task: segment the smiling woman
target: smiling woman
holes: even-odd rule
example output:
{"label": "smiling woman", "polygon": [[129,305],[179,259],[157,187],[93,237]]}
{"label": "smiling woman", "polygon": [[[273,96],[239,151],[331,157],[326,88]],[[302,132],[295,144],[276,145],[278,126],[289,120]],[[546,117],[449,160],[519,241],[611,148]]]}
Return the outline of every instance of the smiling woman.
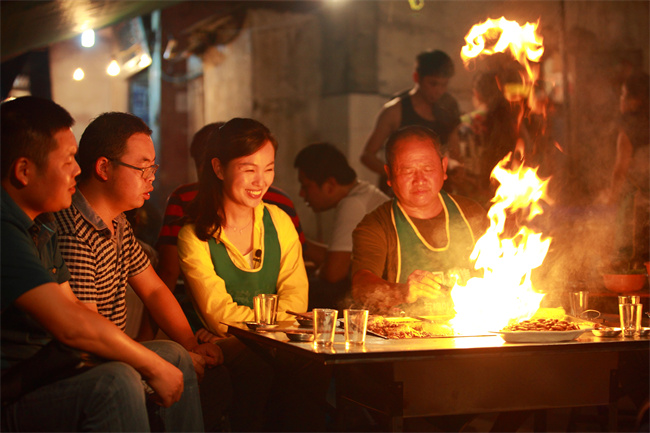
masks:
{"label": "smiling woman", "polygon": [[207,145],[204,164],[199,183],[199,191],[190,208],[190,223],[181,229],[178,239],[178,250],[183,272],[198,313],[207,329],[215,333],[226,330],[222,322],[254,321],[252,298],[259,293],[279,294],[278,320],[291,319],[285,310],[305,311],[307,306],[307,281],[298,234],[289,217],[278,207],[262,202],[262,198],[273,181],[277,141],[266,127],[253,119],[235,118],[226,123],[210,137]]}
{"label": "smiling woman", "polygon": [[[307,308],[308,283],[299,236],[289,216],[277,206],[263,202],[262,198],[273,181],[277,143],[270,130],[254,119],[233,118],[211,134],[208,140],[199,181],[199,190],[189,210],[189,222],[179,232],[177,245],[181,268],[195,308],[205,327],[214,334],[222,334],[228,329],[224,323],[249,322],[254,321],[253,298],[259,294],[274,294],[278,296],[277,320],[294,320],[287,311],[305,312]],[[290,357],[281,357],[270,362],[274,372],[267,374],[260,368],[242,368],[241,359],[257,359],[258,355],[234,336],[217,342],[223,348],[227,367],[236,369],[233,387],[239,393],[235,397],[238,422],[249,424],[263,419],[261,414],[272,402],[279,407],[269,410],[280,418],[272,428],[280,431],[320,431],[324,414],[320,413],[329,381],[321,365],[307,365]],[[317,397],[296,402],[294,396],[305,390],[304,383],[309,383],[308,395]],[[271,376],[278,387],[265,388]],[[300,412],[303,422],[296,421],[295,412]],[[247,431],[261,431],[267,428],[257,427]],[[292,427],[281,423],[296,423],[301,425]]]}

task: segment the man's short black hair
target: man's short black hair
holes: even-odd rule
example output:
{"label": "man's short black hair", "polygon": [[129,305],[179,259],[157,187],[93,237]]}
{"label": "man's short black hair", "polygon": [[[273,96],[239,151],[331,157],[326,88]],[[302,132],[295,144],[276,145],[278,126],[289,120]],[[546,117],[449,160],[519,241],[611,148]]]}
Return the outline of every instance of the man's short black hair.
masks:
{"label": "man's short black hair", "polygon": [[131,136],[137,133],[142,133],[150,136],[152,131],[143,120],[132,114],[120,112],[108,112],[100,115],[89,124],[83,133],[79,143],[79,148],[77,156],[78,163],[81,169],[80,180],[88,179],[93,174],[96,161],[101,157],[113,160],[119,159],[126,152],[126,143]]}
{"label": "man's short black hair", "polygon": [[9,174],[11,166],[19,157],[25,157],[29,159],[40,169],[46,166],[48,155],[57,145],[54,135],[62,130],[70,128],[74,123],[72,116],[62,107],[50,100],[31,96],[26,96],[4,102],[0,105],[1,117],[0,127],[1,131],[1,176],[4,180]]}
{"label": "man's short black hair", "polygon": [[409,125],[401,128],[391,134],[386,142],[385,149],[385,156],[387,165],[392,168],[394,157],[394,149],[398,142],[409,137],[416,137],[424,139],[429,139],[433,144],[442,159],[442,155],[440,141],[438,135],[432,130],[424,126],[418,125]]}
{"label": "man's short black hair", "polygon": [[330,143],[321,142],[308,145],[299,152],[294,161],[294,167],[302,170],[307,178],[315,182],[320,186],[329,178],[333,178],[341,185],[348,185],[352,183],[356,180],[357,176],[354,170],[349,164],[345,156],[340,150]]}
{"label": "man's short black hair", "polygon": [[455,72],[453,61],[447,54],[439,50],[432,51],[426,51],[419,54],[416,58],[416,71],[420,77],[431,76],[438,76],[446,78],[451,78]]}

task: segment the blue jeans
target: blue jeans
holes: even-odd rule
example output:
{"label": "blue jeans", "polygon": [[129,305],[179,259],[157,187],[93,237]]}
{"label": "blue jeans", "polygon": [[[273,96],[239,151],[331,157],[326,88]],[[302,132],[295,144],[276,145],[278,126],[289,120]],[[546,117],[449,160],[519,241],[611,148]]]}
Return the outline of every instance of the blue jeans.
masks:
{"label": "blue jeans", "polygon": [[[184,391],[180,400],[168,408],[147,404],[140,374],[130,366],[121,362],[106,362],[83,373],[40,388],[24,396],[15,403],[4,409],[3,416],[3,424],[11,431],[77,431],[140,432],[150,431],[149,418],[158,419],[165,431],[181,431],[186,432],[203,431],[203,423],[196,376],[191,358],[183,347],[174,342],[158,340],[142,344],[181,370],[184,376]],[[154,409],[152,414],[147,412],[147,406]]]}

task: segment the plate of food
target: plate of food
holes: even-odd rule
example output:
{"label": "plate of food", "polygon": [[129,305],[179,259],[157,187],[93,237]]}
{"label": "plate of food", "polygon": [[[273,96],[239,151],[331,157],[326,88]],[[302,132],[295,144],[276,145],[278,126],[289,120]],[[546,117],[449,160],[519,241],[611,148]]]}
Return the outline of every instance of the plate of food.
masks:
{"label": "plate of food", "polygon": [[499,334],[507,343],[534,343],[557,342],[570,341],[576,339],[585,332],[593,330],[589,327],[582,328],[576,323],[563,320],[553,319],[537,319],[523,321],[513,325],[508,326],[499,331],[492,331],[492,333]]}
{"label": "plate of food", "polygon": [[393,339],[432,338],[450,336],[454,336],[453,329],[447,324],[431,323],[432,321],[407,317],[401,318],[389,318],[376,315],[369,317],[367,331],[382,338]]}

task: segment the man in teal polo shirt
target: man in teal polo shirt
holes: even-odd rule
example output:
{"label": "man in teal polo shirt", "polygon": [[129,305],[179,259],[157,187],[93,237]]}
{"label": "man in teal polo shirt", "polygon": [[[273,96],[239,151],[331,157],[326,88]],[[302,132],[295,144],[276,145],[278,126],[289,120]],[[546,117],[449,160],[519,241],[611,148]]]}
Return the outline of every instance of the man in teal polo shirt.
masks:
{"label": "man in teal polo shirt", "polygon": [[[197,383],[190,356],[175,343],[161,342],[155,349],[167,356],[168,362],[149,348],[132,340],[112,323],[81,304],[72,292],[68,282],[70,275],[59,251],[50,213],[69,207],[76,183],[75,178],[80,171],[75,159],[77,144],[70,127],[75,122],[66,110],[51,101],[32,97],[25,97],[0,104],[2,149],[1,160],[2,200],[1,214],[2,354],[2,429],[8,431],[148,431],[150,427],[143,381],[154,391],[151,400],[161,407],[156,411],[168,430],[191,431],[203,429]],[[16,370],[53,339],[70,347],[94,354],[107,361],[82,373],[56,381],[47,380],[21,393],[8,393],[4,386],[16,377]],[[39,371],[39,366],[33,366],[29,373]]]}
{"label": "man in teal polo shirt", "polygon": [[425,126],[408,126],[392,134],[386,144],[386,173],[396,198],[382,205],[363,219],[353,233],[352,289],[355,300],[376,313],[384,314],[395,308],[416,314],[445,314],[449,307],[449,299],[441,285],[451,273],[468,277],[471,268],[469,258],[475,242],[488,227],[486,212],[478,203],[466,198],[448,194],[441,188],[447,176],[447,158],[442,156],[437,135]]}

